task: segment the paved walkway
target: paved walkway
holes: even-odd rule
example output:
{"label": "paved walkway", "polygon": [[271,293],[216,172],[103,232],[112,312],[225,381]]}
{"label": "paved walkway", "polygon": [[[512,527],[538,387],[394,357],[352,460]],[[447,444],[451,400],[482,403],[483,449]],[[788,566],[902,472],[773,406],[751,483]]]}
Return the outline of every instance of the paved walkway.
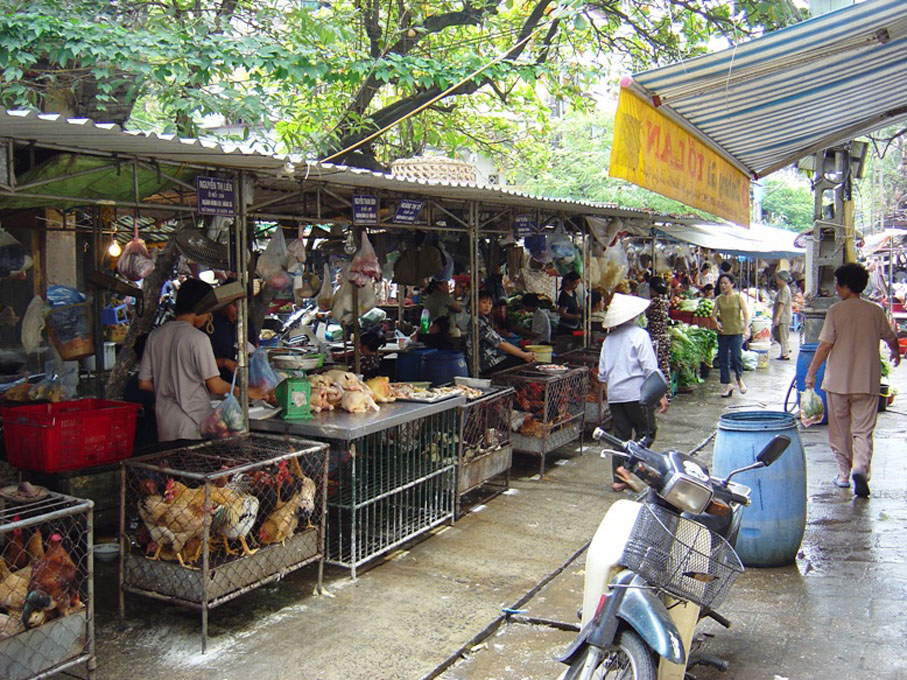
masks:
{"label": "paved walkway", "polygon": [[[211,611],[209,654],[199,653],[199,617],[195,612],[128,596],[126,622],[115,619],[116,568],[101,564],[98,570],[98,678],[163,678],[231,680],[235,678],[419,678],[432,674],[465,644],[468,654],[441,674],[445,678],[553,678],[562,670],[551,658],[573,635],[548,625],[505,622],[483,641],[477,639],[500,619],[502,607],[518,606],[524,617],[574,623],[581,598],[583,555],[570,562],[590,537],[608,506],[619,496],[606,490],[606,465],[592,446],[584,452],[568,449],[543,480],[534,479],[535,459],[520,461],[511,491],[367,572],[353,582],[343,570],[327,570],[328,596],[313,595],[315,571],[309,568]],[[833,468],[824,427],[802,433],[808,460],[809,520],[800,560],[787,568],[746,571],[722,610],[736,625],[729,631],[718,628],[709,649],[732,662],[730,674],[697,673],[698,678],[776,679],[897,678],[907,677],[907,613],[907,546],[901,536],[907,519],[904,415],[891,412],[880,415],[871,500],[856,502],[848,492],[831,487]],[[660,418],[659,444],[688,451],[712,431],[724,408],[780,409],[795,364],[774,361],[769,369],[747,374],[749,394],[721,400],[716,376],[692,394],[678,396],[669,414]],[[907,405],[907,369],[898,369],[898,383]]]}

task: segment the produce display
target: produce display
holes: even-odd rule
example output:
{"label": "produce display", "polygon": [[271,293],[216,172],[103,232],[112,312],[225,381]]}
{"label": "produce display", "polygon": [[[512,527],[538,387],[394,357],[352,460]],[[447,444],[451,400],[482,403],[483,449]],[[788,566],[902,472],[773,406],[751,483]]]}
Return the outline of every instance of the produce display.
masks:
{"label": "produce display", "polygon": [[702,362],[710,367],[717,352],[717,332],[702,327],[685,324],[675,324],[668,329],[672,340],[670,358],[672,371],[676,377],[678,388],[689,387],[703,382],[699,376],[699,367]]}
{"label": "produce display", "polygon": [[714,310],[714,300],[712,299],[703,298],[699,302],[694,312],[694,317],[703,318],[711,317]]}

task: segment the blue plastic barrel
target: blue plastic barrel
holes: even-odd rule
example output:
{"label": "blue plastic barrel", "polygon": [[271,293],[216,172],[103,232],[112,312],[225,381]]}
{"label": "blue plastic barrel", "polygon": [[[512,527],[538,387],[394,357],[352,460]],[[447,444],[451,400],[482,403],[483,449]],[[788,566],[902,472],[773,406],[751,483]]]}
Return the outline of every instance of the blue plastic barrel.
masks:
{"label": "blue plastic barrel", "polygon": [[[818,343],[807,343],[800,345],[797,360],[795,379],[797,392],[797,402],[799,405],[799,394],[805,390],[805,378],[811,363],[818,347]],[[824,375],[825,365],[824,361],[820,366],[817,372],[815,390],[822,400],[825,414],[820,424],[827,424],[828,420],[827,415],[828,411],[826,395],[824,391],[820,389]]]}
{"label": "blue plastic barrel", "polygon": [[713,475],[724,477],[731,471],[755,463],[757,454],[778,434],[791,438],[790,445],[777,461],[767,468],[758,469],[735,476],[733,480],[752,488],[751,505],[742,509],[742,521],[736,549],[745,566],[770,567],[790,564],[795,560],[804,534],[806,522],[806,461],[795,418],[786,412],[752,411],[725,414],[720,417],[714,449]]}
{"label": "blue plastic barrel", "polygon": [[398,353],[398,357],[396,363],[396,380],[399,382],[410,382],[423,380],[423,363],[427,357],[433,355],[438,350],[430,349],[412,349],[407,351]]}
{"label": "blue plastic barrel", "polygon": [[448,384],[453,382],[454,377],[458,376],[465,377],[469,375],[468,367],[463,352],[451,350],[438,350],[422,363],[423,379],[431,381],[432,387]]}

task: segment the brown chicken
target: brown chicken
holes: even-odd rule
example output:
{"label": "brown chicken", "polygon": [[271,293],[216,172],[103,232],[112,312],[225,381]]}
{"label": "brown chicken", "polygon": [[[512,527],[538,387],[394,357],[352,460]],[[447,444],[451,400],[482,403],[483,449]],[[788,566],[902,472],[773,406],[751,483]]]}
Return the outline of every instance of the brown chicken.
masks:
{"label": "brown chicken", "polygon": [[15,610],[20,611],[24,609],[32,570],[31,566],[15,571],[11,571],[5,562],[0,557],[0,607],[9,610]]}
{"label": "brown chicken", "polygon": [[[24,532],[20,527],[11,532],[2,554],[0,556],[9,567],[14,570],[23,568],[43,555],[42,538],[39,531],[35,531],[26,543],[24,539]],[[21,517],[16,514],[13,521],[21,521]]]}
{"label": "brown chicken", "polygon": [[[150,535],[151,541],[148,547],[155,552],[149,559],[158,560],[165,548],[169,548],[168,555],[173,554],[183,567],[187,564],[183,555],[184,549],[192,540],[202,538],[204,530],[204,518],[203,501],[191,502],[194,496],[185,494],[179,497],[185,500],[185,503],[169,502],[163,496],[147,496],[138,503],[139,513]],[[193,562],[197,560],[201,552],[201,544],[199,540],[199,549],[188,561]]]}
{"label": "brown chicken", "polygon": [[259,528],[258,535],[259,542],[264,545],[278,543],[284,544],[294,533],[299,524],[299,518],[297,514],[302,498],[301,493],[297,492],[285,502],[278,502],[276,507],[265,520]]}
{"label": "brown chicken", "polygon": [[32,613],[54,610],[63,617],[81,605],[77,587],[78,569],[73,561],[62,545],[62,535],[54,533],[50,538],[44,557],[37,560],[32,567],[32,573],[21,619],[23,625],[28,629],[32,624]]}

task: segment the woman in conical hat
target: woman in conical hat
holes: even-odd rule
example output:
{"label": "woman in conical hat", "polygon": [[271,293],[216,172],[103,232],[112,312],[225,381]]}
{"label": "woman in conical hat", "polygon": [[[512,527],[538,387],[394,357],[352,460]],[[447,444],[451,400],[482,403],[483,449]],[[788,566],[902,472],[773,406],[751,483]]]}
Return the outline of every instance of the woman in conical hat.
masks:
{"label": "woman in conical hat", "polygon": [[[649,305],[650,301],[634,296],[615,293],[604,316],[603,326],[612,330],[603,342],[599,361],[598,380],[603,383],[612,417],[612,430],[617,437],[623,440],[643,441],[646,446],[655,440],[656,429],[654,409],[643,407],[640,403],[640,389],[646,377],[658,369],[656,356],[649,334],[635,322]],[[617,457],[612,457],[612,470],[615,475],[611,490],[622,491],[627,487],[620,472],[627,472],[620,466]],[[665,396],[660,403],[660,413],[666,412],[669,405]]]}

